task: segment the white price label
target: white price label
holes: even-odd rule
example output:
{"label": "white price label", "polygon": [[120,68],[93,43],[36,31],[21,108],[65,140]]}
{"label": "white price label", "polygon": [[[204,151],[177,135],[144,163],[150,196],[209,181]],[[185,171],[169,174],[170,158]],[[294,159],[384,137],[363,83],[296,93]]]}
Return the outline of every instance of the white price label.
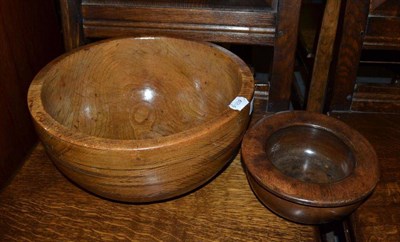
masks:
{"label": "white price label", "polygon": [[249,101],[244,97],[236,97],[230,104],[229,106],[231,109],[240,111],[244,108],[249,104]]}

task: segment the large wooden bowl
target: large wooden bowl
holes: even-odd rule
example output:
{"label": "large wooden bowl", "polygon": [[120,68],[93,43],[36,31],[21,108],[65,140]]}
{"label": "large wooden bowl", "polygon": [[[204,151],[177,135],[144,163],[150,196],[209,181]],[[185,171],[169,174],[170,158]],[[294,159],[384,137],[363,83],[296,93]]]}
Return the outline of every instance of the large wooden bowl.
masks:
{"label": "large wooden bowl", "polygon": [[270,209],[281,216],[298,223],[313,224],[325,223],[341,219],[356,209],[373,191],[379,179],[379,170],[377,157],[373,148],[370,144],[362,135],[339,120],[320,114],[300,111],[278,113],[261,120],[248,131],[242,143],[242,156],[249,182],[256,196]]}
{"label": "large wooden bowl", "polygon": [[234,156],[249,121],[250,103],[240,111],[230,109],[229,104],[238,96],[251,100],[253,95],[254,83],[250,70],[240,59],[228,51],[213,44],[161,37],[152,38],[130,38],[105,41],[84,47],[60,57],[49,64],[35,77],[29,89],[28,100],[30,111],[40,138],[53,162],[67,177],[84,188],[98,195],[115,200],[134,202],[148,202],[168,199],[191,191],[210,179]]}

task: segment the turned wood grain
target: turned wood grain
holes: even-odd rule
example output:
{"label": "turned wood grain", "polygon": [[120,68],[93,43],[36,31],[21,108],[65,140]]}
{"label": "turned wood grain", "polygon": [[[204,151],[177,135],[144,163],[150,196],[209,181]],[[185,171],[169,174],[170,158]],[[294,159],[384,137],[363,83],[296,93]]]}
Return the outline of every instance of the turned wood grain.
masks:
{"label": "turned wood grain", "polygon": [[229,104],[239,95],[251,102],[254,90],[254,81],[250,71],[246,64],[230,52],[215,45],[179,39],[161,38],[128,38],[98,42],[62,56],[45,67],[35,78],[31,85],[28,100],[37,131],[49,155],[61,171],[68,177],[88,190],[111,199],[133,202],[146,202],[171,198],[185,193],[204,183],[217,173],[235,154],[249,121],[250,105],[246,105],[239,111],[229,108]]}
{"label": "turned wood grain", "polygon": [[86,241],[101,240],[124,241],[302,241],[320,241],[315,232],[315,227],[301,225],[289,222],[268,211],[255,197],[248,186],[244,172],[240,164],[239,155],[215,180],[198,190],[184,197],[166,202],[143,205],[133,205],[111,202],[89,194],[75,186],[58,172],[47,157],[42,145],[38,145],[12,183],[0,195],[0,240],[11,241],[19,241],[23,240],[34,241]]}
{"label": "turned wood grain", "polygon": [[261,120],[247,131],[242,143],[242,152],[243,162],[252,188],[262,202],[269,208],[284,217],[296,222],[309,224],[324,223],[342,219],[356,209],[372,192],[379,178],[379,168],[375,151],[366,139],[352,128],[336,119],[322,114],[302,111],[289,111],[275,114]]}
{"label": "turned wood grain", "polygon": [[[259,45],[268,45],[276,47],[271,73],[276,76],[271,78],[271,96],[270,100],[271,106],[269,110],[284,110],[289,108],[290,88],[293,79],[294,57],[296,48],[298,20],[301,0],[281,0],[259,0],[245,1],[235,0],[225,1],[191,0],[178,1],[164,0],[145,1],[113,0],[104,1],[92,0],[78,0],[62,1],[61,7],[64,18],[65,40],[69,43],[78,43],[101,38],[135,36],[168,36],[221,43],[233,43]],[[67,44],[69,51],[77,45]]]}
{"label": "turned wood grain", "polygon": [[400,130],[398,126],[400,122],[400,115],[396,114],[338,113],[333,113],[333,115],[343,121],[357,130],[365,136],[373,146],[377,153],[379,163],[381,172],[381,177],[373,195],[350,216],[351,231],[356,240],[361,242],[366,241],[400,241],[400,147]]}
{"label": "turned wood grain", "polygon": [[310,85],[309,89],[307,105],[307,111],[314,112],[323,112],[326,89],[328,82],[328,78],[332,57],[333,49],[339,17],[341,1],[332,0],[328,0],[326,4],[321,26],[321,28],[318,40],[317,50],[315,55],[314,66]]}

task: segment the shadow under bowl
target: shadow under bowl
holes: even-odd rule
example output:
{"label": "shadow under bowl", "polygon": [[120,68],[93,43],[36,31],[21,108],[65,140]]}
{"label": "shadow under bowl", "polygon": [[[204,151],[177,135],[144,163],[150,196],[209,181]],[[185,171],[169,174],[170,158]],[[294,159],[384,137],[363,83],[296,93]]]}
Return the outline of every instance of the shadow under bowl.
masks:
{"label": "shadow under bowl", "polygon": [[115,200],[131,202],[149,202],[162,200],[178,196],[195,189],[209,180],[234,156],[248,123],[250,104],[240,111],[229,109],[229,104],[239,95],[251,101],[254,90],[254,81],[251,73],[245,63],[228,51],[213,44],[163,37],[145,37],[108,40],[79,48],[58,58],[43,68],[33,81],[29,89],[28,100],[29,107],[37,132],[49,155],[57,167],[68,177],[82,187],[98,195]]}
{"label": "shadow under bowl", "polygon": [[340,121],[321,114],[299,111],[278,113],[259,121],[256,125],[250,128],[242,143],[242,159],[245,166],[249,182],[253,190],[262,203],[279,215],[295,222],[309,224],[325,223],[340,219],[354,211],[372,192],[379,178],[379,171],[377,159],[374,149],[364,137],[356,131]]}

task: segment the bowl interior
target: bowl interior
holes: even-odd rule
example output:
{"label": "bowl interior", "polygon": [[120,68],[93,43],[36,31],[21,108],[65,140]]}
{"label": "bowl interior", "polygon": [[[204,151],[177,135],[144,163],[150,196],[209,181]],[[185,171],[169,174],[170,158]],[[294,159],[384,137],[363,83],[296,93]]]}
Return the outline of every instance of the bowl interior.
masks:
{"label": "bowl interior", "polygon": [[236,97],[240,90],[242,82],[238,66],[223,52],[216,48],[209,45],[188,41],[165,38],[141,38],[115,40],[84,48],[69,55],[54,63],[44,76],[41,98],[45,110],[57,121],[68,128],[74,129],[89,135],[106,138],[117,139],[148,139],[166,136],[184,131],[217,117],[228,108],[229,103]]}
{"label": "bowl interior", "polygon": [[316,127],[304,125],[296,125],[287,127],[274,132],[267,141],[266,150],[268,158],[276,168],[286,175],[304,182],[319,183],[330,183],[338,181],[349,175],[355,167],[355,159],[351,148],[347,145],[335,135],[329,131]]}

